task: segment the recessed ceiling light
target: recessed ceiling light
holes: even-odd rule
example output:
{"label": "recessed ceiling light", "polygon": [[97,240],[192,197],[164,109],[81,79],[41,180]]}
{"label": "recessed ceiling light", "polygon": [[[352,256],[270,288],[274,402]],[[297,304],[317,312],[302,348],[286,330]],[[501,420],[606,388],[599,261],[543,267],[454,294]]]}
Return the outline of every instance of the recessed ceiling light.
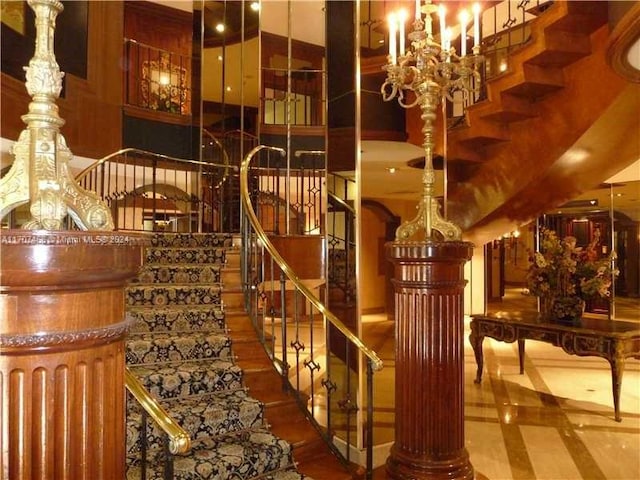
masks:
{"label": "recessed ceiling light", "polygon": [[223,56],[221,55],[220,55],[217,57],[219,61],[222,61],[223,60]]}
{"label": "recessed ceiling light", "polygon": [[387,171],[391,174],[392,174],[396,173],[397,169],[394,167],[390,167],[386,169],[388,170]]}
{"label": "recessed ceiling light", "polygon": [[228,92],[232,91],[232,87],[231,86],[227,86],[226,89],[227,93]]}
{"label": "recessed ceiling light", "polygon": [[218,24],[217,24],[215,28],[217,32],[221,33],[224,32],[225,28],[224,24],[220,23]]}

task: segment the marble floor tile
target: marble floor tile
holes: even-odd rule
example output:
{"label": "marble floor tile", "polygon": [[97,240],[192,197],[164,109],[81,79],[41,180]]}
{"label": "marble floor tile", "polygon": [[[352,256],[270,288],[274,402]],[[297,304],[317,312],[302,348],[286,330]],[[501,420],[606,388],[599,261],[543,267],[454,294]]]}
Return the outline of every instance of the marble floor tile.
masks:
{"label": "marble floor tile", "polygon": [[[622,422],[615,422],[610,366],[606,360],[593,357],[579,357],[566,354],[562,349],[542,342],[527,341],[525,351],[525,372],[520,375],[517,346],[486,338],[483,346],[485,363],[481,385],[474,383],[477,368],[473,352],[468,341],[469,321],[466,317],[464,364],[465,386],[465,444],[478,480],[640,480],[640,359],[628,359],[625,364],[620,401]],[[374,408],[380,407],[374,432],[375,444],[393,441],[392,415],[388,411],[393,405],[394,365],[386,362],[374,389]],[[393,323],[381,316],[362,323],[365,343],[373,342],[380,346],[386,359],[393,358]],[[532,298],[523,296],[517,291],[508,292],[499,310],[509,309],[510,298],[515,299],[514,305],[532,304]],[[640,321],[632,303],[620,308],[628,319]],[[376,472],[375,480],[384,478],[383,467]]]}

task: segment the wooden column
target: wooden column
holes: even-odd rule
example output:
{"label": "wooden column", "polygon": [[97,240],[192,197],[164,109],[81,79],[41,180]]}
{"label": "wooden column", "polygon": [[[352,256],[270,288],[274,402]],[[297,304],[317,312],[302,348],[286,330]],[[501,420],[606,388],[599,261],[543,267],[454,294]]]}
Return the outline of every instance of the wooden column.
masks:
{"label": "wooden column", "polygon": [[463,294],[465,283],[462,267],[472,256],[472,244],[465,242],[393,242],[386,245],[387,257],[394,265],[396,339],[395,392],[395,441],[386,464],[388,478],[405,480],[438,479],[473,479],[474,471],[465,448],[464,433],[464,399]]}
{"label": "wooden column", "polygon": [[42,479],[124,479],[125,443],[124,339],[129,327],[124,310],[124,285],[141,267],[144,237],[113,233],[4,230],[0,232],[0,388],[2,394],[0,452],[0,471],[11,480]]}

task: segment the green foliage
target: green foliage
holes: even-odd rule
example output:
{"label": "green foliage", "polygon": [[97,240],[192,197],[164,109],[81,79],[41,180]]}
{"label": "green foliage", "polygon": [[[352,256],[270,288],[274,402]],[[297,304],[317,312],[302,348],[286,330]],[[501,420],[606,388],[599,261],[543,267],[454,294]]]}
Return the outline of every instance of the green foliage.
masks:
{"label": "green foliage", "polygon": [[540,251],[533,253],[530,257],[530,264],[527,275],[527,283],[530,294],[541,297],[567,297],[576,296],[583,299],[595,297],[608,297],[613,279],[618,272],[612,269],[613,256],[609,256],[599,259],[595,243],[590,244],[585,250],[577,246],[575,237],[568,236],[561,240],[553,230],[543,229],[541,233]]}

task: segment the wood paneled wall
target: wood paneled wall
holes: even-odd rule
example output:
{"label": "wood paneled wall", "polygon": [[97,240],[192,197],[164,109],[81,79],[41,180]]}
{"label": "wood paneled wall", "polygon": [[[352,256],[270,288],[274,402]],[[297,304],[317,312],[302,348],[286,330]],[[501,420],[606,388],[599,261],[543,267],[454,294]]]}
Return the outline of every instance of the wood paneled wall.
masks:
{"label": "wood paneled wall", "polygon": [[143,1],[124,2],[125,19],[124,26],[124,38],[132,39],[148,45],[182,55],[190,56],[192,52],[193,33],[192,14],[187,12],[163,6],[155,3]]}
{"label": "wood paneled wall", "polygon": [[[123,26],[123,2],[89,2],[88,19],[87,78],[83,79],[70,74],[65,76],[65,98],[58,100],[60,115],[66,122],[61,131],[74,154],[94,158],[98,158],[117,150],[121,147],[122,62],[123,48],[122,38]],[[26,127],[20,117],[28,112],[29,98],[24,83],[3,73],[1,77],[1,120],[0,127],[2,136],[11,140],[17,140],[19,133]],[[56,36],[65,35],[64,31],[56,31]]]}

